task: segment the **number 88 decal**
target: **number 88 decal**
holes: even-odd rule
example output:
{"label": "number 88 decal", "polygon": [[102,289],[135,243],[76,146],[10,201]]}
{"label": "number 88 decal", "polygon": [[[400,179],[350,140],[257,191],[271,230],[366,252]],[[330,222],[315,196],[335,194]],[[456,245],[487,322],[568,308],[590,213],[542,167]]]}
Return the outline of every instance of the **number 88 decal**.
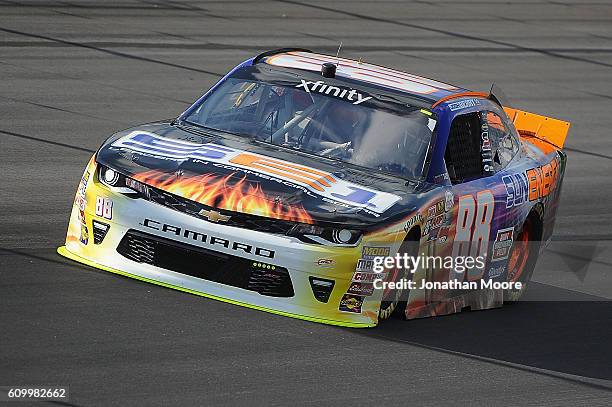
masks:
{"label": "number 88 decal", "polygon": [[112,219],[112,209],[113,203],[111,199],[107,198],[99,197],[96,197],[95,215],[103,217],[107,219]]}
{"label": "number 88 decal", "polygon": [[[473,195],[470,194],[459,197],[459,201],[455,235],[452,254],[453,258],[469,256],[475,260],[479,255],[486,259],[488,247],[491,223],[493,217],[494,207],[494,196],[490,190],[485,190],[477,193],[475,202]],[[467,280],[470,281],[481,279],[484,272],[484,268],[471,267],[467,269]]]}

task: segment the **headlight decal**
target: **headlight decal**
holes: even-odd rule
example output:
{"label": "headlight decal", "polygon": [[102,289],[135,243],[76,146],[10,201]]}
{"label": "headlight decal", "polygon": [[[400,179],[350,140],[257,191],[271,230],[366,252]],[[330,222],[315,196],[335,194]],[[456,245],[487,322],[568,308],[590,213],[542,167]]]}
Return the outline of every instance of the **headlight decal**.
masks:
{"label": "headlight decal", "polygon": [[126,194],[135,194],[137,193],[148,199],[150,198],[149,187],[146,185],[138,181],[128,177],[110,168],[100,164],[98,164],[99,170],[98,168],[97,177],[98,181],[115,192]]}
{"label": "headlight decal", "polygon": [[358,230],[339,228],[323,227],[314,225],[296,224],[286,235],[295,237],[306,243],[313,243],[332,246],[355,246],[361,238],[362,232]]}

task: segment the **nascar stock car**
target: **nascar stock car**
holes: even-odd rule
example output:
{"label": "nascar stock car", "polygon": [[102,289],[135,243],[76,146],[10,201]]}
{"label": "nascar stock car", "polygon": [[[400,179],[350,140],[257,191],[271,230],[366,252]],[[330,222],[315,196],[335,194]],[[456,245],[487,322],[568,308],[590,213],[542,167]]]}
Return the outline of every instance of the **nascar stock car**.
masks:
{"label": "nascar stock car", "polygon": [[116,133],[106,140],[88,163],[76,193],[65,244],[57,250],[63,256],[103,270],[222,301],[317,322],[356,327],[373,326],[393,313],[412,318],[500,306],[505,299],[516,300],[524,289],[493,288],[485,290],[424,288],[400,289],[380,288],[374,281],[398,281],[406,272],[398,268],[379,273],[372,270],[373,259],[398,253],[463,255],[469,253],[482,255],[487,266],[462,273],[437,265],[419,267],[410,273],[410,281],[529,281],[537,257],[552,233],[566,160],[562,149],[570,123],[502,106],[495,92],[478,93],[430,79],[363,62],[323,55],[302,49],[283,49],[265,52],[238,65],[176,119],[150,123]]}

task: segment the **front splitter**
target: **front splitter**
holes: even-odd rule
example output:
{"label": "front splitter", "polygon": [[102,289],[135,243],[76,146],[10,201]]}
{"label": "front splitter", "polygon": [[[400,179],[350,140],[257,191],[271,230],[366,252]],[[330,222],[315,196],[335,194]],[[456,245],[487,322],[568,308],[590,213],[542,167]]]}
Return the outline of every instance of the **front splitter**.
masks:
{"label": "front splitter", "polygon": [[209,294],[183,287],[170,284],[152,279],[147,278],[106,266],[92,261],[70,252],[64,245],[57,248],[57,253],[73,261],[95,268],[149,283],[200,296],[224,302],[274,314],[318,323],[345,327],[358,328],[364,328],[377,326],[374,324],[369,324],[354,322],[348,322],[326,319],[286,312],[272,309],[247,303]]}

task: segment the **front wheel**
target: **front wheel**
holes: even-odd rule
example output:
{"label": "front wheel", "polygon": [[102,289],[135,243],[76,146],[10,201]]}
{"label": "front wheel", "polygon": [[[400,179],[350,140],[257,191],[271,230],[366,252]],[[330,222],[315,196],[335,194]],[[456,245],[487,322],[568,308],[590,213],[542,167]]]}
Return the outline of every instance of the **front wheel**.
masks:
{"label": "front wheel", "polygon": [[[383,297],[380,306],[378,320],[385,320],[390,318],[394,313],[398,316],[404,312],[408,297],[408,290],[396,289],[392,290],[386,288],[383,292]],[[408,235],[400,247],[398,253],[402,254],[406,253],[410,256],[418,256],[419,234],[413,233]],[[407,277],[407,275],[412,279],[413,274],[404,269],[394,269],[387,274],[386,281],[398,282]]]}

